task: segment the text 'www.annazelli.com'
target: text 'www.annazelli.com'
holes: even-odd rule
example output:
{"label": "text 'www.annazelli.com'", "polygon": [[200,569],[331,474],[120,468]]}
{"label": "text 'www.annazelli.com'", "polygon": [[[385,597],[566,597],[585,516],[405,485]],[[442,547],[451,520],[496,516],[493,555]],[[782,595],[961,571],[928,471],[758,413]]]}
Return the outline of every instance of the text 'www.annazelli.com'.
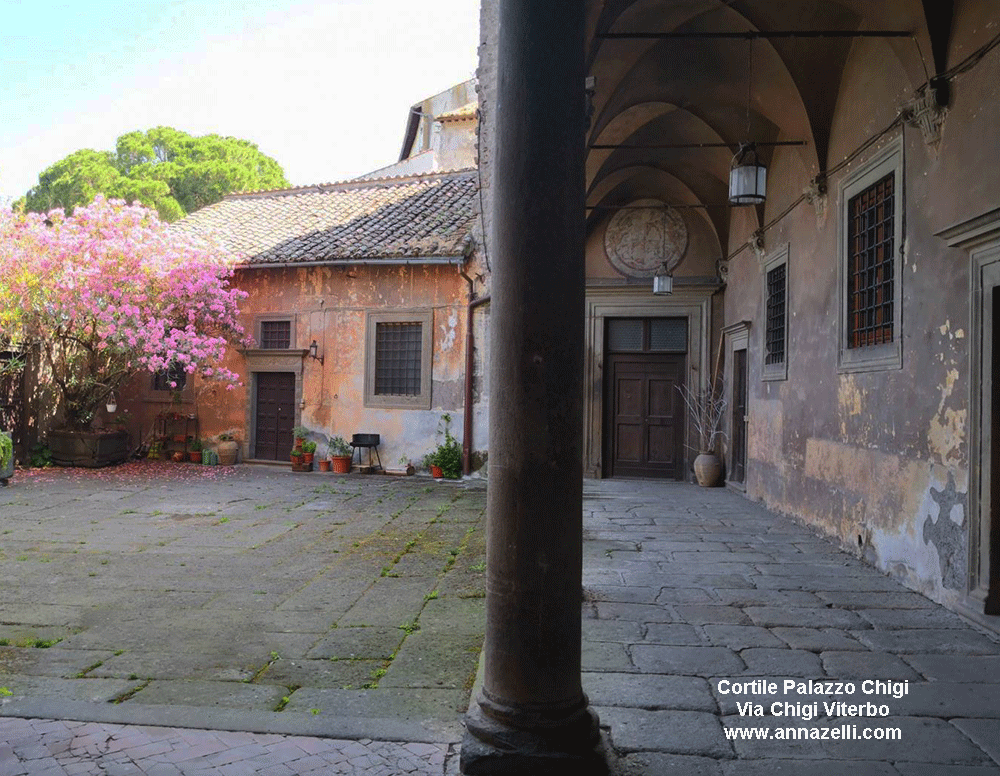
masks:
{"label": "text 'www.annazelli.com'", "polygon": [[838,726],[824,727],[777,727],[773,728],[763,727],[733,727],[724,729],[727,739],[734,740],[902,740],[902,732],[900,728],[880,727],[860,727],[851,723]]}

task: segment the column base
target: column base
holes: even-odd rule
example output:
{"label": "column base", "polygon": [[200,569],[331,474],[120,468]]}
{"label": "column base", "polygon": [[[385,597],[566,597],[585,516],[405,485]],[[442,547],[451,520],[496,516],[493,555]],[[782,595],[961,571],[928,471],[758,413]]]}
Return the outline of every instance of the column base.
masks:
{"label": "column base", "polygon": [[476,706],[465,716],[466,730],[461,749],[461,773],[466,776],[509,776],[524,774],[541,776],[608,776],[608,767],[599,732],[597,715],[584,703],[562,720],[554,720],[531,712],[499,707],[482,696]]}

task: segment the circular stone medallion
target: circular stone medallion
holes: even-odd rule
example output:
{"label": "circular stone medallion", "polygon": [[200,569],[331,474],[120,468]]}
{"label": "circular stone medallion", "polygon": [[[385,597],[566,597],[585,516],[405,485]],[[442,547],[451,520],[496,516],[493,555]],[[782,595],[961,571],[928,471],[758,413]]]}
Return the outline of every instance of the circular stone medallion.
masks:
{"label": "circular stone medallion", "polygon": [[655,199],[644,199],[629,203],[630,208],[617,211],[611,219],[605,233],[605,249],[611,263],[617,271],[628,277],[639,278],[654,277],[666,262],[668,271],[672,270],[684,256],[688,242],[688,233],[685,222],[676,210]]}

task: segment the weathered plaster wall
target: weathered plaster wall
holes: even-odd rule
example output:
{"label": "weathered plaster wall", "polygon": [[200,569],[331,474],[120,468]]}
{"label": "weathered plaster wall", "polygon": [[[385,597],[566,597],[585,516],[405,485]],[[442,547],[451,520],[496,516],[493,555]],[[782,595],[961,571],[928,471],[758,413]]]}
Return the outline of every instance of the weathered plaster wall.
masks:
{"label": "weathered plaster wall", "polygon": [[[998,177],[993,164],[983,165],[1000,148],[1000,118],[995,93],[1000,58],[994,57],[958,79],[939,148],[928,147],[917,127],[898,128],[831,179],[825,208],[804,202],[766,233],[766,252],[788,243],[789,323],[788,380],[776,382],[761,381],[764,328],[762,274],[756,255],[747,249],[732,261],[726,297],[726,321],[750,320],[750,394],[747,493],[773,507],[804,517],[914,588],[944,602],[955,602],[964,594],[968,546],[969,297],[968,254],[945,246],[934,232],[997,206]],[[902,369],[842,374],[837,369],[839,181],[902,133],[904,153],[905,240],[902,268]],[[890,123],[914,89],[893,51],[883,41],[865,40],[856,42],[845,69],[831,136],[829,166],[833,166]],[[776,152],[769,174],[769,195],[763,222],[768,223],[807,188],[809,174],[793,151]],[[985,32],[966,4],[959,7],[952,47],[967,53],[996,32]],[[734,219],[729,247],[732,252],[750,237],[755,219]]]}
{"label": "weathered plaster wall", "polygon": [[[294,356],[287,362],[301,368],[302,397],[297,413],[297,422],[313,431],[323,451],[327,437],[366,432],[382,434],[380,453],[384,466],[396,466],[403,455],[416,463],[443,438],[437,433],[444,413],[452,415],[451,434],[462,440],[468,284],[453,266],[380,267],[357,266],[272,269],[238,271],[235,283],[251,294],[241,307],[244,326],[253,333],[260,316],[288,315],[292,319],[293,349],[305,350],[314,339],[324,363],[306,356]],[[367,314],[374,311],[433,310],[433,344],[431,409],[366,408],[364,398]],[[229,391],[214,383],[191,379],[178,412],[198,412],[201,437],[212,438],[223,432],[233,432],[244,444],[244,453],[251,455],[252,383],[244,354],[232,349],[224,364],[240,375],[244,385]],[[488,352],[486,337],[488,306],[477,309],[474,321],[475,342],[473,451],[484,451],[487,446],[488,386],[482,365]],[[158,411],[172,408],[169,395],[155,395],[149,389],[149,377],[144,375],[133,387],[134,398],[129,405],[141,420],[135,425],[149,430]],[[474,260],[466,269],[475,276],[478,265]],[[284,364],[273,371],[286,371]]]}

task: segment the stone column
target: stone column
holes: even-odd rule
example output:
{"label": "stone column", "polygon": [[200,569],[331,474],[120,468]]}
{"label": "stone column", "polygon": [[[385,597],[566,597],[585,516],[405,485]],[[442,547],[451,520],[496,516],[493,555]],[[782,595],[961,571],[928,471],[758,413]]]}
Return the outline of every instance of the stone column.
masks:
{"label": "stone column", "polygon": [[462,752],[462,774],[602,774],[597,721],[581,688],[582,455],[584,348],[584,300],[585,130],[584,3],[500,0],[494,175],[494,226],[491,328],[491,377],[485,673],[483,689],[468,717]]}

